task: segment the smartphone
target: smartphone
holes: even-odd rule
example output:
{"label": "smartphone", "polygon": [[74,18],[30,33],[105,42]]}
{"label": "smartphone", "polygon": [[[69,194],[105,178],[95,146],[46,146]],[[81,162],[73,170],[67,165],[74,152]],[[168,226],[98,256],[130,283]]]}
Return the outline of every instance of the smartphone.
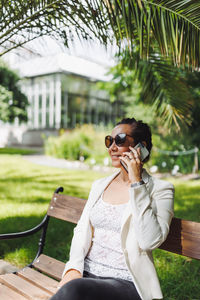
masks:
{"label": "smartphone", "polygon": [[[143,160],[149,155],[149,151],[147,149],[143,144],[139,142],[134,148],[135,149],[139,148],[140,146],[141,152],[140,150],[141,156],[141,161],[145,161]],[[120,161],[121,165],[123,166],[127,173],[128,173],[128,168],[125,162],[121,160]]]}

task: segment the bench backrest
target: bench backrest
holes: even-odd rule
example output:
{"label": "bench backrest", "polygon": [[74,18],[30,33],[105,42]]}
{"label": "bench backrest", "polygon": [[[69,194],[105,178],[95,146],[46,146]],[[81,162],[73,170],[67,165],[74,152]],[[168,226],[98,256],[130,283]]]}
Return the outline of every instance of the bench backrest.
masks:
{"label": "bench backrest", "polygon": [[[170,252],[175,253],[186,256],[191,258],[200,259],[200,223],[196,222],[173,218],[170,228],[169,234],[166,240],[159,248]],[[50,216],[63,220],[68,221],[73,223],[77,223],[81,215],[83,209],[87,200],[62,194],[56,194],[56,192],[53,196],[49,206],[47,214]]]}

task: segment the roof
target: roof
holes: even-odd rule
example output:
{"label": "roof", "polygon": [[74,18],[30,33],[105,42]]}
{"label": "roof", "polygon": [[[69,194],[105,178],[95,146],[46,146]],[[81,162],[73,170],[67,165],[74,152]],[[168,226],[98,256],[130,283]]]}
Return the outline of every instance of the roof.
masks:
{"label": "roof", "polygon": [[61,53],[53,56],[49,56],[36,58],[23,62],[14,66],[18,70],[21,77],[35,77],[55,73],[70,73],[89,78],[90,80],[94,80],[109,81],[111,76],[105,75],[108,70],[108,67],[102,65],[95,62],[90,61],[80,57],[76,57],[65,53]]}

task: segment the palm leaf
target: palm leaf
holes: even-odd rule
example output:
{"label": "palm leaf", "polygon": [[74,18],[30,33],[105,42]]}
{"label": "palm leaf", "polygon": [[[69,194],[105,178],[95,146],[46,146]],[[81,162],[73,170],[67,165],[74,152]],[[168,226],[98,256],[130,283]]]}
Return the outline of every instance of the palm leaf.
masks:
{"label": "palm leaf", "polygon": [[98,38],[102,44],[107,45],[109,41],[116,39],[120,49],[123,49],[123,45],[128,43],[130,49],[132,50],[136,44],[140,46],[140,57],[144,58],[148,58],[149,52],[149,48],[157,44],[159,48],[159,52],[166,57],[172,57],[176,66],[187,65],[191,68],[194,69],[199,67],[200,48],[200,7],[198,1],[188,0],[107,0],[100,1],[96,0],[86,0],[82,1],[72,0],[0,0],[0,14],[1,18],[0,31],[0,45],[2,49],[1,55],[37,37],[44,35],[51,35],[55,38],[61,38],[69,47],[69,40],[73,39],[75,35],[82,39],[91,39]]}
{"label": "palm leaf", "polygon": [[136,70],[135,76],[141,83],[141,88],[140,99],[143,103],[150,104],[161,118],[163,122],[169,127],[174,123],[176,127],[180,129],[180,124],[183,123],[190,125],[192,120],[191,115],[193,102],[194,100],[189,87],[181,71],[175,67],[173,65],[171,61],[167,61],[162,59],[157,55],[155,56],[151,56],[149,61],[140,61]]}
{"label": "palm leaf", "polygon": [[140,84],[140,89],[138,99],[139,102],[149,105],[151,108],[161,120],[164,125],[169,127],[174,124],[179,129],[183,124],[190,125],[192,121],[192,109],[194,98],[191,92],[190,87],[187,82],[185,74],[182,70],[174,66],[172,60],[164,60],[157,52],[155,53],[150,47],[149,60],[141,60],[139,49],[132,52],[130,57],[128,49],[119,55],[118,59],[118,63],[110,72],[113,76],[113,85],[109,83],[109,91],[118,97],[124,93],[129,96],[133,95],[136,79]]}
{"label": "palm leaf", "polygon": [[[166,57],[172,56],[174,63],[178,66],[188,64],[192,69],[199,68],[200,46],[200,6],[198,1],[180,0],[126,0],[119,0],[117,1],[107,0],[103,2],[107,7],[113,7],[112,10],[107,9],[107,13],[110,20],[111,25],[119,46],[123,48],[122,41],[128,39],[132,49],[135,44],[140,44],[140,56],[144,58],[148,58],[149,47],[155,45],[155,40],[158,45],[161,54]],[[119,22],[115,22],[116,18]]]}
{"label": "palm leaf", "polygon": [[107,31],[108,27],[104,14],[102,12],[102,6],[101,2],[93,0],[78,1],[68,0],[31,0],[27,1],[23,0],[0,0],[0,14],[1,18],[0,27],[0,45],[2,50],[0,55],[2,55],[9,51],[26,43],[31,40],[44,35],[50,35],[57,39],[61,38],[68,47],[69,40],[73,40],[76,35],[81,39],[86,39],[88,40],[98,38],[102,44],[107,44],[109,35]]}

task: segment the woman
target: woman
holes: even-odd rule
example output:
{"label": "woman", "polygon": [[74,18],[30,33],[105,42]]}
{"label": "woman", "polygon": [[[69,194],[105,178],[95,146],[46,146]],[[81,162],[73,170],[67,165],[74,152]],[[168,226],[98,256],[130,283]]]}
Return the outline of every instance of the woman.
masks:
{"label": "woman", "polygon": [[[65,267],[58,291],[51,299],[68,300],[140,300],[162,299],[162,293],[154,265],[151,251],[163,243],[167,236],[171,220],[173,216],[173,198],[174,190],[172,184],[152,177],[143,168],[143,163],[149,160],[149,155],[141,162],[141,148],[133,149],[140,141],[150,153],[152,147],[150,127],[141,121],[129,119],[124,119],[115,126],[110,136],[105,137],[105,143],[112,161],[113,167],[119,168],[120,171],[106,178],[101,179],[94,182],[87,202],[80,219],[74,231],[70,252],[70,258]],[[127,165],[128,173],[122,165],[121,161]]]}

